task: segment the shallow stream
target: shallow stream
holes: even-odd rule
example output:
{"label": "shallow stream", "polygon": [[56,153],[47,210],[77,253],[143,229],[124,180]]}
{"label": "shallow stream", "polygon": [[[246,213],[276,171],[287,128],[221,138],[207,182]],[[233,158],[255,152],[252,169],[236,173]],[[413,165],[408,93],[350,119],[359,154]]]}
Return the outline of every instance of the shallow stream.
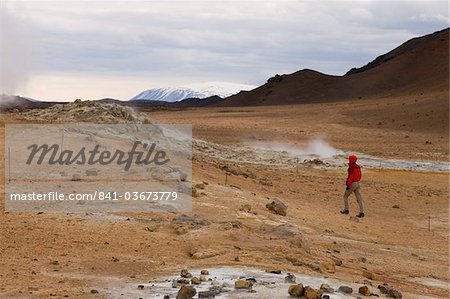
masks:
{"label": "shallow stream", "polygon": [[[280,274],[268,273],[263,270],[243,267],[239,268],[233,267],[218,267],[216,268],[207,268],[210,274],[206,276],[209,280],[198,285],[190,285],[196,287],[197,295],[193,298],[198,298],[198,291],[206,291],[214,285],[219,286],[223,286],[222,292],[214,297],[221,299],[252,298],[264,299],[285,298],[291,298],[288,293],[288,288],[291,284],[285,282],[286,272]],[[171,298],[175,298],[180,287],[172,287],[172,282],[180,278],[179,274],[158,280],[142,283],[131,283],[107,289],[106,292],[108,298],[125,298],[162,299],[167,294]],[[341,286],[348,286],[353,288],[353,293],[349,295],[337,292],[331,293],[327,293],[331,299],[339,299],[365,297],[358,294],[358,290],[362,285],[319,276],[309,276],[297,273],[293,273],[296,277],[296,283],[301,283],[305,286],[309,286],[316,289],[320,288],[321,284],[327,284],[336,291]],[[234,287],[234,282],[240,279],[256,280],[252,288],[252,293],[248,290],[236,290]],[[410,294],[403,294],[404,298],[433,298],[435,297],[421,296]],[[376,287],[369,287],[371,292],[380,296],[380,298],[384,298],[379,292]],[[190,272],[194,276],[199,277],[201,269],[191,269]]]}

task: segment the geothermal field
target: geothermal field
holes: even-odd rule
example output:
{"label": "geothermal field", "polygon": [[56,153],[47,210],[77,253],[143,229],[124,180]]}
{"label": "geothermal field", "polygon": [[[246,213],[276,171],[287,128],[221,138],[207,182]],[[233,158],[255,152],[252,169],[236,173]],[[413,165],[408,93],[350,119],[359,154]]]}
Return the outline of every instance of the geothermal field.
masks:
{"label": "geothermal field", "polygon": [[[173,299],[215,298],[220,299],[353,299],[384,298],[427,299],[450,298],[449,143],[449,18],[447,1],[407,1],[1,1],[0,54],[0,298]],[[345,210],[344,195],[354,191]]]}
{"label": "geothermal field", "polygon": [[[445,298],[449,296],[448,256],[449,232],[448,187],[448,107],[445,100],[447,92],[419,96],[370,99],[357,103],[350,101],[328,104],[307,104],[291,106],[229,107],[160,110],[139,112],[113,104],[73,103],[61,107],[2,113],[2,120],[9,124],[49,123],[51,119],[63,124],[58,117],[64,111],[64,119],[74,122],[82,115],[84,121],[100,119],[107,123],[125,123],[130,120],[158,124],[192,124],[192,212],[57,212],[37,211],[1,213],[2,236],[1,251],[0,292],[4,298],[58,297],[107,298],[175,298],[181,289],[189,296],[187,285],[196,289],[195,297],[236,298],[287,298],[297,284],[311,287],[310,296],[319,289],[330,298],[352,298],[368,296],[415,298]],[[358,211],[354,195],[350,199],[350,215],[340,215],[348,154],[356,154],[362,167],[362,192],[366,206],[366,216],[362,220],[355,217]],[[427,110],[444,111],[426,117]],[[422,125],[429,120],[430,126]]]}

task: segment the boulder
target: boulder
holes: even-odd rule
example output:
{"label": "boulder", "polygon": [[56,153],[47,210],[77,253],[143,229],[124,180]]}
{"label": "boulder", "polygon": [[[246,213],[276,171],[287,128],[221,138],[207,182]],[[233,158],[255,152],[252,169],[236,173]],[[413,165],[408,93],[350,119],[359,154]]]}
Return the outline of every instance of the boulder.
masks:
{"label": "boulder", "polygon": [[199,274],[204,275],[209,275],[209,271],[204,269],[200,271],[202,272]]}
{"label": "boulder", "polygon": [[304,290],[304,297],[307,299],[320,299],[322,295],[322,291],[320,290],[315,289],[308,286],[306,286]]}
{"label": "boulder", "polygon": [[287,205],[279,199],[278,198],[274,198],[271,203],[266,204],[266,208],[273,213],[283,216],[286,216],[287,214]]}
{"label": "boulder", "polygon": [[207,290],[209,291],[199,291],[198,296],[198,298],[215,298],[216,292],[211,290]]}
{"label": "boulder", "polygon": [[334,293],[334,289],[327,284],[323,284],[320,286],[320,290],[324,292],[325,293]]}
{"label": "boulder", "polygon": [[180,275],[181,277],[186,278],[192,278],[192,274],[186,269],[182,269]]}
{"label": "boulder", "polygon": [[295,297],[302,297],[304,294],[304,288],[302,284],[295,284],[297,285],[293,285],[289,286],[288,291],[289,295]]}
{"label": "boulder", "polygon": [[210,289],[206,291],[202,291],[198,292],[198,298],[214,298],[222,292],[222,287],[214,286],[213,286],[209,288]]}
{"label": "boulder", "polygon": [[349,294],[353,293],[353,289],[351,287],[345,286],[340,286],[338,289],[338,291],[345,294]]}
{"label": "boulder", "polygon": [[388,297],[399,299],[400,299],[402,298],[402,294],[398,291],[394,289],[385,283],[386,284],[380,285],[379,284],[378,288],[382,294],[386,295]]}
{"label": "boulder", "polygon": [[276,274],[280,274],[283,272],[279,269],[266,269],[265,272],[268,273]]}
{"label": "boulder", "polygon": [[192,284],[196,285],[201,284],[201,280],[197,277],[192,277],[191,280],[191,284]]}
{"label": "boulder", "polygon": [[287,272],[287,276],[285,278],[285,283],[296,283],[296,276],[294,274],[288,273]]}
{"label": "boulder", "polygon": [[245,280],[238,280],[236,281],[235,282],[235,288],[238,289],[251,289],[253,285],[253,283],[249,281]]}
{"label": "boulder", "polygon": [[197,293],[195,288],[190,286],[188,286],[182,285],[177,294],[176,299],[189,299],[193,298],[196,294]]}
{"label": "boulder", "polygon": [[361,294],[365,296],[370,296],[371,294],[371,293],[368,287],[366,286],[361,286],[358,291],[360,295]]}
{"label": "boulder", "polygon": [[177,288],[181,286],[182,285],[189,285],[190,283],[190,281],[189,280],[185,278],[181,278],[181,279],[174,280],[172,283],[172,287],[175,288]]}

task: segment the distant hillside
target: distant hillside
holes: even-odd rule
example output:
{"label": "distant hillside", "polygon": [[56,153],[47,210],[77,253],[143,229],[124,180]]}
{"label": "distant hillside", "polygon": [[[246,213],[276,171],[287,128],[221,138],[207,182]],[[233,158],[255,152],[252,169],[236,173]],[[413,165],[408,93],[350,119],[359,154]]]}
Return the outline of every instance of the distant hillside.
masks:
{"label": "distant hillside", "polygon": [[185,99],[175,102],[170,102],[155,100],[142,100],[122,101],[109,98],[101,99],[97,101],[107,103],[115,103],[124,106],[134,107],[146,109],[144,108],[154,108],[161,107],[174,108],[197,107],[201,107],[218,104],[224,99],[218,96],[212,96],[205,98],[201,99],[197,98],[189,98]]}
{"label": "distant hillside", "polygon": [[[203,107],[218,104],[224,99],[216,95],[202,99],[196,98],[190,98],[175,102],[143,100],[123,101],[111,98],[104,98],[93,102],[113,104],[117,104],[122,106],[133,107],[143,111],[148,110],[171,108],[176,108]],[[0,95],[0,111],[6,111],[36,109],[41,109],[50,107],[56,104],[66,104],[71,102],[51,102],[32,100],[18,96]]]}
{"label": "distant hillside", "polygon": [[352,99],[360,99],[374,97],[415,94],[439,91],[448,91],[449,87],[449,28],[437,32],[409,40],[393,50],[377,58],[361,68],[353,68],[343,76],[333,76],[306,69],[287,75],[277,75],[269,79],[267,83],[249,92],[241,92],[222,101],[218,106],[236,106],[275,105],[320,102],[328,102]]}
{"label": "distant hillside", "polygon": [[55,104],[55,102],[43,102],[35,100],[18,96],[9,95],[1,94],[0,97],[0,111],[8,111],[14,109],[20,109],[41,108],[45,108]]}

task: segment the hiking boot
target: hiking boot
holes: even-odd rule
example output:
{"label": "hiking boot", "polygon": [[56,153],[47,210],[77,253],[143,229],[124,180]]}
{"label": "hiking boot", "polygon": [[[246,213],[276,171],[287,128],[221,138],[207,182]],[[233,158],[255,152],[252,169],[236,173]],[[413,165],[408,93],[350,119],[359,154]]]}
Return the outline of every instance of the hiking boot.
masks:
{"label": "hiking boot", "polygon": [[357,215],[355,216],[358,218],[362,218],[366,215],[362,212],[361,212]]}
{"label": "hiking boot", "polygon": [[343,209],[345,210],[341,210],[340,213],[343,214],[349,214],[349,210],[347,209]]}

